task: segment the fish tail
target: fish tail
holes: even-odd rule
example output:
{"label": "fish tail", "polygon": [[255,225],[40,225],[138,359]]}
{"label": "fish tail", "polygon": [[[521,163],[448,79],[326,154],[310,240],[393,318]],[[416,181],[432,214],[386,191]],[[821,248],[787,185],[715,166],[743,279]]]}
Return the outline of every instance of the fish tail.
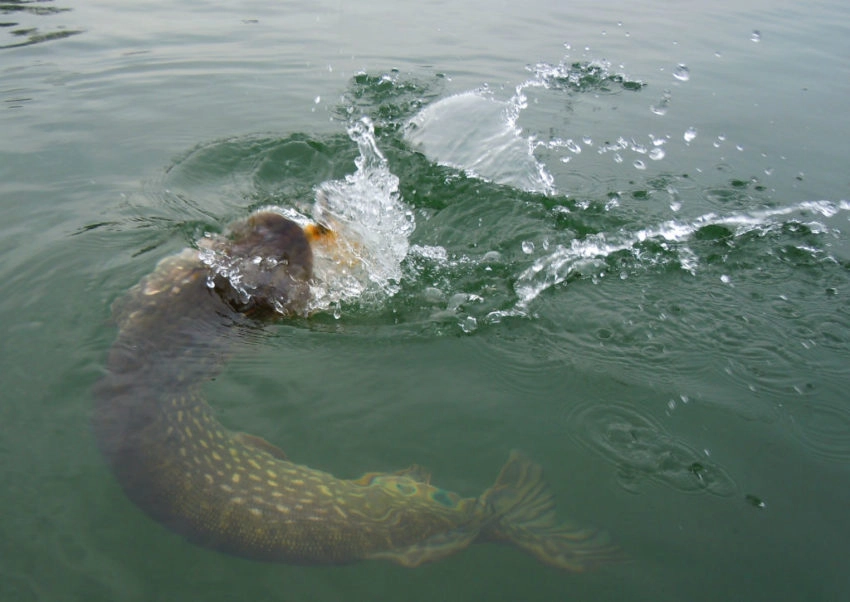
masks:
{"label": "fish tail", "polygon": [[493,486],[484,493],[479,500],[492,516],[482,530],[479,540],[510,543],[524,550],[549,565],[575,572],[581,572],[603,564],[622,560],[621,553],[604,532],[559,521],[556,516],[554,499],[544,478],[542,468],[519,452],[513,451]]}

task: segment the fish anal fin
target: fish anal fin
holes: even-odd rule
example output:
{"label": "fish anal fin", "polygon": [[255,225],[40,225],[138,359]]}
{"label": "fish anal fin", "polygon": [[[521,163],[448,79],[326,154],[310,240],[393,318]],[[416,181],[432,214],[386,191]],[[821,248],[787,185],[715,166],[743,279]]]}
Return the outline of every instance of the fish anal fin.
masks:
{"label": "fish anal fin", "polygon": [[238,432],[233,435],[233,438],[238,442],[248,447],[252,447],[261,451],[265,452],[278,459],[283,460],[287,460],[287,456],[285,452],[276,446],[270,443],[264,439],[258,436],[243,432]]}
{"label": "fish anal fin", "polygon": [[494,486],[485,492],[479,500],[495,516],[482,533],[482,540],[510,543],[524,550],[545,563],[569,571],[580,572],[605,564],[624,560],[623,554],[610,540],[605,532],[558,521],[555,512],[554,499],[543,477],[543,469],[520,452],[514,450],[500,473]]}
{"label": "fish anal fin", "polygon": [[402,547],[370,554],[367,558],[389,560],[406,567],[412,568],[438,560],[467,548],[478,536],[478,529],[457,529],[448,532],[437,534],[410,546]]}

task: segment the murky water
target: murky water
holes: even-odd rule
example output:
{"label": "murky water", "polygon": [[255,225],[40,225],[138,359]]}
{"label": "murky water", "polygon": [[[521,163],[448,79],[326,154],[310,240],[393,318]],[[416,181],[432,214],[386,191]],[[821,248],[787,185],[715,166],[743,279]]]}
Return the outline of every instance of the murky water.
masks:
{"label": "murky water", "polygon": [[[0,319],[2,346],[0,584],[1,600],[426,600],[595,600],[842,599],[850,589],[846,545],[850,491],[850,304],[850,196],[846,165],[850,135],[845,113],[850,11],[841,3],[750,2],[703,7],[618,3],[289,5],[192,3],[10,2],[0,7],[0,202],[3,208]],[[333,568],[290,567],[244,561],[196,548],[148,520],[124,497],[96,450],[89,427],[92,390],[113,337],[108,307],[162,258],[222,233],[230,222],[264,206],[300,221],[323,220],[345,233],[342,250],[320,256],[310,315],[259,331],[205,392],[224,424],[274,441],[294,460],[347,477],[423,464],[440,486],[472,496],[488,488],[510,450],[519,447],[544,466],[563,517],[606,528],[630,560],[579,576],[554,571],[508,547],[482,546],[414,571],[376,562]],[[242,265],[210,252],[205,258],[219,273],[238,279]]]}

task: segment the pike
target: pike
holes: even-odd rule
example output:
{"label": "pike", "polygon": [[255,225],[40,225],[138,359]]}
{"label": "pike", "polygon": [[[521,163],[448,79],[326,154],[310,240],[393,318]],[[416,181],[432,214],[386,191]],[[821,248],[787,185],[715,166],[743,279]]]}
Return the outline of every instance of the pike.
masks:
{"label": "pike", "polygon": [[204,264],[199,250],[189,249],[165,259],[112,307],[119,334],[108,354],[106,373],[95,387],[94,431],[100,448],[127,496],[151,517],[195,544],[242,557],[298,564],[339,564],[369,559],[386,559],[411,568],[447,556],[478,542],[513,543],[548,565],[579,572],[618,558],[619,552],[602,532],[557,522],[553,497],[543,479],[542,469],[519,452],[512,452],[493,486],[477,498],[466,498],[432,485],[428,473],[416,466],[393,473],[369,473],[351,481],[290,461],[282,450],[259,437],[226,429],[200,394],[202,385],[219,373],[231,350],[235,327],[255,329],[275,317],[303,315],[310,296],[314,244],[332,244],[334,233],[319,225],[303,227],[267,209],[231,226],[228,236],[210,244],[238,263],[247,291]]}

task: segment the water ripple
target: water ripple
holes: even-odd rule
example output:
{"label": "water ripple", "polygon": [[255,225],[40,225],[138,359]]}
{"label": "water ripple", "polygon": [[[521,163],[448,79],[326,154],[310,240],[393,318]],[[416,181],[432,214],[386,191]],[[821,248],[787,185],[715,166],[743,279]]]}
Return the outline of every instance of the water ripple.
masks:
{"label": "water ripple", "polygon": [[736,484],[723,468],[709,461],[704,454],[697,451],[667,432],[660,424],[650,417],[629,406],[622,404],[586,404],[577,407],[568,417],[568,423],[573,437],[585,446],[599,454],[618,468],[618,482],[627,491],[638,493],[641,479],[649,479],[683,492],[693,493],[706,492],[722,496],[732,496],[737,490]]}
{"label": "water ripple", "polygon": [[814,453],[822,457],[846,462],[850,460],[850,410],[821,403],[805,403],[789,410],[789,418],[793,426],[794,433],[801,442]]}

